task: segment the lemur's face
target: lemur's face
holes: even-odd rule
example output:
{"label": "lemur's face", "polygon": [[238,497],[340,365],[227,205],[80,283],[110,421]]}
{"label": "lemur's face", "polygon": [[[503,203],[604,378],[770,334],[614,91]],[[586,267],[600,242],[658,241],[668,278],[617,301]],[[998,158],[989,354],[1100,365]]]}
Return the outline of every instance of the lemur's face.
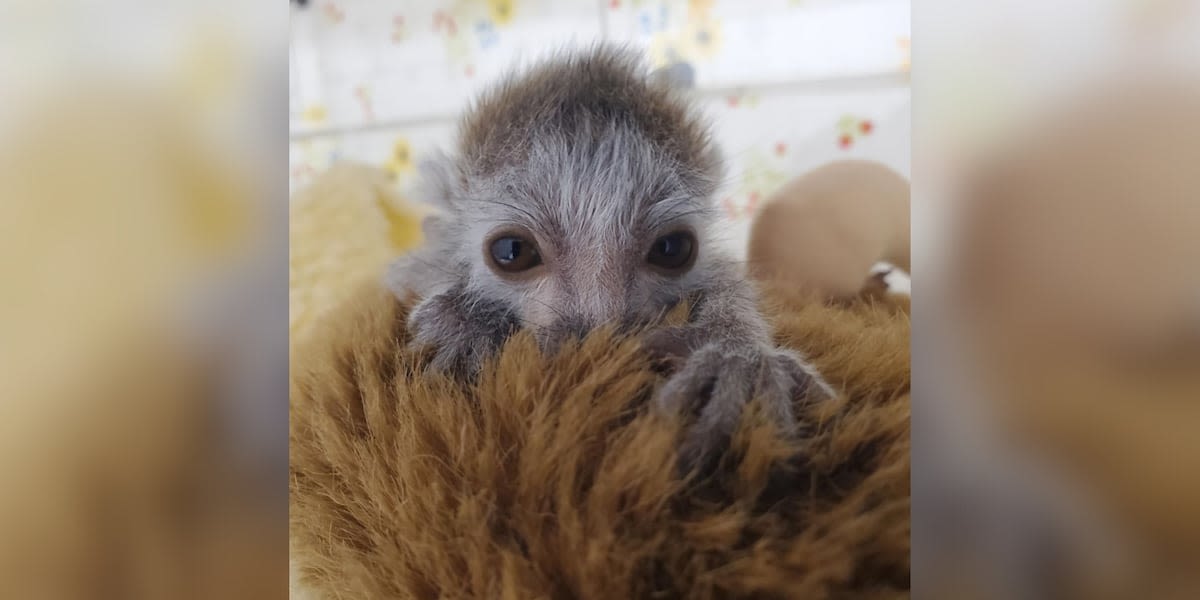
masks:
{"label": "lemur's face", "polygon": [[582,332],[604,324],[626,325],[653,320],[680,301],[702,279],[712,202],[686,188],[675,166],[634,131],[616,128],[585,142],[563,134],[535,140],[527,161],[496,175],[470,183],[462,214],[469,224],[463,251],[476,253],[472,266],[472,284],[513,307],[525,325],[546,339]]}
{"label": "lemur's face", "polygon": [[711,142],[706,121],[668,86],[648,80],[636,52],[607,48],[550,61],[502,82],[479,97],[461,123],[455,153],[428,163],[426,198],[449,213],[427,227],[427,245],[415,260],[428,266],[419,277],[429,293],[464,285],[478,297],[504,304],[544,341],[606,325],[630,325],[654,320],[693,292],[703,289],[715,258],[710,231],[716,213],[712,197],[722,174],[720,155]]}

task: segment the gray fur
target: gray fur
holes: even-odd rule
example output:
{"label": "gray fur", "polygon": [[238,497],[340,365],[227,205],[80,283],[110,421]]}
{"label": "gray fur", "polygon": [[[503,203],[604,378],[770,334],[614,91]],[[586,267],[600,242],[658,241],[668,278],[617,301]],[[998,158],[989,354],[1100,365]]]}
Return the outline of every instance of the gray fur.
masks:
{"label": "gray fur", "polygon": [[[713,195],[722,175],[721,161],[703,121],[666,83],[648,77],[633,52],[601,45],[586,51],[560,54],[526,72],[513,75],[481,98],[464,118],[455,155],[440,155],[422,167],[425,200],[443,211],[425,223],[426,245],[392,265],[387,282],[398,295],[421,298],[410,318],[415,343],[437,348],[434,367],[470,376],[517,326],[532,330],[545,347],[603,325],[633,326],[652,323],[683,300],[695,301],[688,326],[653,333],[647,343],[652,350],[666,340],[683,365],[661,390],[656,405],[673,413],[691,407],[699,415],[683,448],[685,460],[696,462],[732,431],[747,400],[759,394],[783,428],[793,425],[791,402],[797,390],[829,394],[829,387],[795,355],[773,347],[768,326],[757,311],[755,293],[736,262],[721,254],[713,240],[717,215]],[[546,263],[539,276],[516,280],[498,275],[487,264],[485,240],[502,227],[518,227],[534,235]],[[687,273],[667,276],[647,267],[644,260],[655,239],[683,227],[693,231],[698,242],[696,262]]]}

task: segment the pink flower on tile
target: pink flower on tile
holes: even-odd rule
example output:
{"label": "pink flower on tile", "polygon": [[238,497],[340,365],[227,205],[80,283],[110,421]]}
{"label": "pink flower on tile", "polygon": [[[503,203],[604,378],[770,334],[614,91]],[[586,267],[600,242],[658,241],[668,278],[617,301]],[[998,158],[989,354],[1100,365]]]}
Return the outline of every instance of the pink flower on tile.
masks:
{"label": "pink flower on tile", "polygon": [[721,204],[727,216],[732,219],[737,219],[737,211],[735,206],[731,197],[727,196],[721,199]]}
{"label": "pink flower on tile", "polygon": [[844,114],[837,123],[838,139],[838,146],[843,149],[849,149],[857,139],[871,134],[875,130],[875,125],[872,120],[855,116],[851,114]]}
{"label": "pink flower on tile", "polygon": [[370,93],[368,86],[361,84],[355,87],[354,94],[359,103],[363,113],[364,120],[369,121],[374,120],[373,108]]}
{"label": "pink flower on tile", "polygon": [[333,2],[327,2],[321,7],[326,17],[331,21],[335,23],[342,23],[345,19],[345,12]]}
{"label": "pink flower on tile", "polygon": [[405,37],[405,33],[404,29],[405,25],[405,18],[400,15],[396,15],[393,19],[393,29],[391,38],[394,43],[400,43]]}
{"label": "pink flower on tile", "polygon": [[444,28],[448,36],[453,36],[457,35],[458,27],[455,19],[444,11],[438,10],[433,15],[433,32],[439,32]]}
{"label": "pink flower on tile", "polygon": [[747,194],[745,202],[740,204],[734,200],[733,196],[727,196],[721,199],[721,207],[728,218],[735,221],[739,221],[747,218],[753,215],[760,202],[762,197],[758,190],[752,190]]}

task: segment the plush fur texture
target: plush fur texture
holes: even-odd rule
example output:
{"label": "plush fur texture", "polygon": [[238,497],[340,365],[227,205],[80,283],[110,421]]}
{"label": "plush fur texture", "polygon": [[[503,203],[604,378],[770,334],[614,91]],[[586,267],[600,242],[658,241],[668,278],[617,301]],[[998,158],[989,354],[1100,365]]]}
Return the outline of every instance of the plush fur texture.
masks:
{"label": "plush fur texture", "polygon": [[675,469],[680,424],[647,408],[649,398],[662,380],[635,339],[614,338],[603,329],[549,357],[526,332],[512,338],[471,387],[421,371],[425,357],[406,349],[405,307],[384,290],[369,287],[324,323],[324,329],[292,357],[291,536],[299,587],[318,598],[843,598],[908,597],[909,580],[909,330],[906,299],[862,299],[837,307],[779,293],[766,294],[779,345],[804,352],[842,393],[838,399],[795,406],[803,440],[788,443],[752,403],[720,464],[682,478]]}

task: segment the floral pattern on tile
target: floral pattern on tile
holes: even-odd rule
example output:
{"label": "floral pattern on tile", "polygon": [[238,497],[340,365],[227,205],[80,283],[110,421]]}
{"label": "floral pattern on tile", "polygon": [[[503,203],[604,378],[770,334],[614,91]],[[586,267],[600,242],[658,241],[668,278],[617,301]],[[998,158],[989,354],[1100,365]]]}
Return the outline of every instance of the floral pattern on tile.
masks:
{"label": "floral pattern on tile", "polygon": [[404,194],[411,194],[420,162],[434,150],[447,148],[453,140],[456,119],[471,97],[518,62],[525,64],[555,46],[609,38],[641,49],[654,67],[681,66],[699,106],[713,119],[715,140],[725,151],[728,175],[715,199],[730,228],[734,247],[743,239],[754,211],[784,182],[832,159],[855,158],[881,161],[906,176],[909,171],[909,57],[908,0],[573,0],[339,0],[315,4],[293,22],[292,142],[289,154],[290,182],[294,190],[336,161],[353,161],[374,165],[388,172]]}
{"label": "floral pattern on tile", "polygon": [[413,154],[411,146],[408,140],[403,137],[398,137],[393,145],[391,154],[383,165],[384,168],[394,181],[401,182],[414,171]]}
{"label": "floral pattern on tile", "polygon": [[642,35],[649,35],[648,52],[652,65],[657,68],[680,63],[691,63],[708,60],[717,55],[722,45],[722,22],[712,14],[712,0],[692,0],[685,6],[674,6],[667,2],[645,5],[639,8],[638,17]]}
{"label": "floral pattern on tile", "polygon": [[872,134],[875,126],[871,119],[859,117],[852,115],[844,115],[838,120],[836,125],[837,135],[837,143],[839,147],[844,150],[851,148],[858,139]]}

